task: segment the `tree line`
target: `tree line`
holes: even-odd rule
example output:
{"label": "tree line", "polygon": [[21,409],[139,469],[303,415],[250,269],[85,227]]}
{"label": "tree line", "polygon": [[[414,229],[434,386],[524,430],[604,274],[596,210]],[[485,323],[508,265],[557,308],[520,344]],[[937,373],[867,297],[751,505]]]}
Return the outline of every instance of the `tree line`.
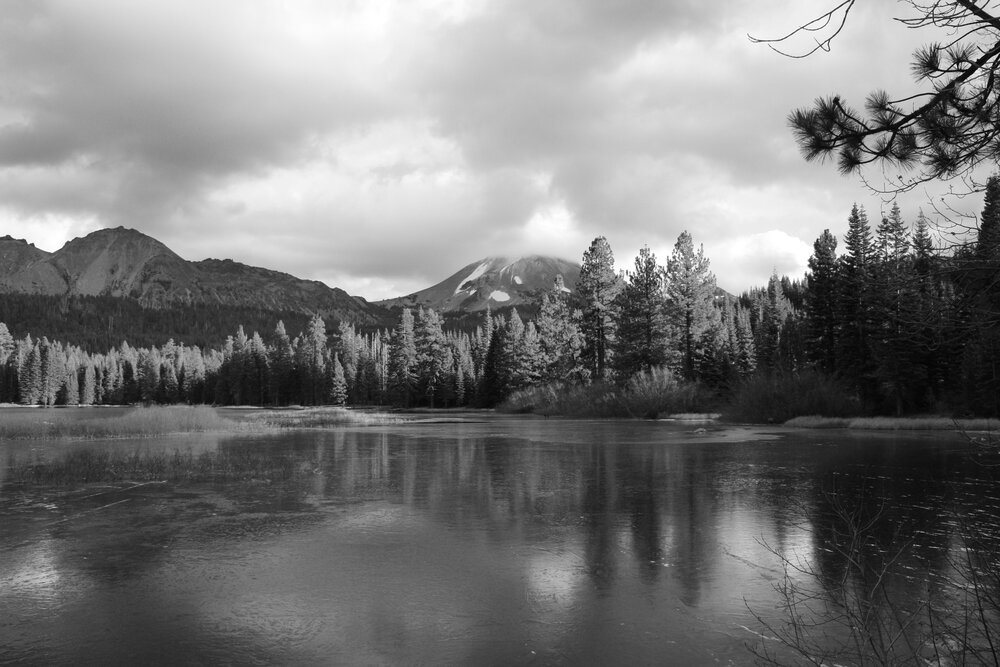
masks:
{"label": "tree line", "polygon": [[837,254],[838,239],[827,229],[816,241],[804,281],[773,275],[767,285],[733,297],[718,289],[707,258],[688,232],[681,233],[664,265],[648,247],[641,248],[630,271],[618,272],[607,239],[598,236],[584,253],[579,281],[573,295],[558,278],[532,320],[523,321],[515,308],[507,316],[486,311],[473,331],[445,331],[441,315],[431,309],[403,310],[395,328],[363,332],[344,321],[328,332],[326,321],[314,315],[293,338],[280,320],[266,339],[239,326],[220,348],[189,346],[169,340],[161,346],[131,347],[127,342],[100,354],[28,334],[16,341],[0,322],[0,401],[27,404],[213,403],[222,405],[357,404],[440,407],[497,405],[515,390],[556,382],[623,384],[638,373],[666,367],[681,380],[702,386],[714,400],[724,401],[747,379],[762,375],[793,375],[807,370],[835,378],[856,401],[859,412],[902,414],[929,410],[1000,415],[1000,179],[990,179],[977,237],[951,254],[935,246],[929,221],[921,213],[909,227],[895,204],[873,229],[863,207],[855,205],[848,216],[843,253]]}

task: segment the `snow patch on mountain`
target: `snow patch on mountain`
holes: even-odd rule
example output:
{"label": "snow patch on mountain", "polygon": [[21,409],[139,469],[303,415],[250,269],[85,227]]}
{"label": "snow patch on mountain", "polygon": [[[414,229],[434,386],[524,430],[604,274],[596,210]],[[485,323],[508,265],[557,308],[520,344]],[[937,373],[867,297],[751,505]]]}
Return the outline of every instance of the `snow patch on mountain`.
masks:
{"label": "snow patch on mountain", "polygon": [[522,279],[519,276],[515,275],[513,279],[516,284],[518,285],[522,285],[523,283]]}
{"label": "snow patch on mountain", "polygon": [[505,302],[510,300],[510,295],[504,291],[498,290],[494,290],[490,295],[490,299],[499,302]]}
{"label": "snow patch on mountain", "polygon": [[484,261],[474,269],[472,273],[468,275],[465,279],[460,282],[454,293],[455,296],[466,290],[464,289],[467,284],[485,274],[490,267],[491,261]]}

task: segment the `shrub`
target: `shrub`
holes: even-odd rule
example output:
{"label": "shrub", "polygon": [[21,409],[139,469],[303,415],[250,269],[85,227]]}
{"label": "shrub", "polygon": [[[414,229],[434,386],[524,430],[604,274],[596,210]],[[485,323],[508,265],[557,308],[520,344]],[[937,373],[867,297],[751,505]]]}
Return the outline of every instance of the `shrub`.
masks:
{"label": "shrub", "polygon": [[657,368],[634,375],[623,387],[606,382],[595,382],[588,384],[554,383],[518,390],[512,393],[497,409],[504,412],[581,417],[625,417],[654,418],[668,412],[702,412],[709,401],[707,392],[698,384],[679,381],[668,368]]}
{"label": "shrub", "polygon": [[708,393],[700,384],[679,381],[667,367],[660,367],[638,373],[629,379],[620,394],[620,402],[629,416],[654,419],[660,415],[681,412],[689,413],[703,411],[709,402]]}
{"label": "shrub", "polygon": [[795,373],[758,374],[743,381],[737,388],[729,408],[726,412],[726,419],[755,423],[782,423],[794,417],[806,416],[845,417],[857,414],[860,404],[852,392],[836,379],[813,370],[806,370]]}

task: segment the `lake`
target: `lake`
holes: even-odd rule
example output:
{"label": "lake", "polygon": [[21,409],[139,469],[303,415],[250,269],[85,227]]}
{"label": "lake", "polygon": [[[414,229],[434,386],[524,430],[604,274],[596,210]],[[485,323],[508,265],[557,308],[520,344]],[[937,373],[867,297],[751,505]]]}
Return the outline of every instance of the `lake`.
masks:
{"label": "lake", "polygon": [[[954,633],[941,635],[942,624],[964,622],[972,589],[997,596],[1000,577],[971,588],[967,573],[997,573],[1000,497],[993,467],[1000,457],[979,451],[957,434],[787,430],[662,421],[594,421],[466,414],[459,421],[233,436],[212,434],[130,441],[0,441],[0,472],[20,461],[53,460],[82,448],[235,453],[280,458],[293,474],[235,482],[78,484],[25,488],[0,477],[0,664],[337,664],[394,665],[624,664],[733,665],[753,663],[752,648],[794,658],[775,638],[788,616],[784,603],[807,594],[820,612],[861,601],[880,596],[893,604],[870,607],[915,615],[902,634],[914,654],[939,653]],[[817,650],[841,651],[851,641],[842,624],[831,623],[814,632]],[[977,615],[991,628],[996,606]],[[852,553],[864,568],[854,573],[845,556]]]}

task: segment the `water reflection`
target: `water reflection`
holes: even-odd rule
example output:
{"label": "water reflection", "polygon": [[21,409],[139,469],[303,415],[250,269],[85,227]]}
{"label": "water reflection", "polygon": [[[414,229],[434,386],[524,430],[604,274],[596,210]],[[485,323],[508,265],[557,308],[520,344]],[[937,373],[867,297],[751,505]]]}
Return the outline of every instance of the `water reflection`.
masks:
{"label": "water reflection", "polygon": [[[996,540],[1000,507],[988,470],[973,460],[961,441],[863,439],[806,436],[733,438],[731,432],[699,436],[682,427],[661,424],[498,419],[491,422],[290,433],[279,436],[222,438],[212,444],[220,459],[259,456],[282,461],[280,476],[239,482],[181,483],[40,489],[0,488],[0,605],[12,613],[0,621],[0,641],[14,661],[42,655],[46,662],[69,663],[84,655],[90,660],[160,662],[222,660],[255,662],[612,663],[629,662],[746,663],[754,622],[744,602],[773,615],[779,602],[773,586],[784,576],[776,554],[808,560],[832,594],[848,580],[857,591],[872,585],[847,565],[854,537],[842,527],[845,515],[871,527],[857,551],[869,573],[891,561],[899,574],[889,582],[892,594],[918,606],[934,595],[937,607],[953,599],[964,525],[974,520],[984,541]],[[159,440],[141,447],[178,446]],[[38,456],[59,456],[54,446]]]}

